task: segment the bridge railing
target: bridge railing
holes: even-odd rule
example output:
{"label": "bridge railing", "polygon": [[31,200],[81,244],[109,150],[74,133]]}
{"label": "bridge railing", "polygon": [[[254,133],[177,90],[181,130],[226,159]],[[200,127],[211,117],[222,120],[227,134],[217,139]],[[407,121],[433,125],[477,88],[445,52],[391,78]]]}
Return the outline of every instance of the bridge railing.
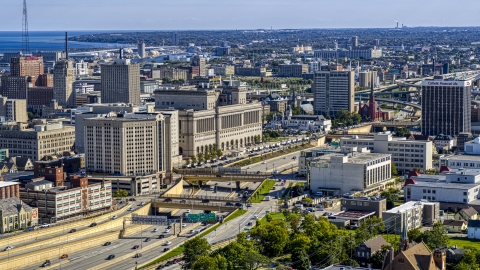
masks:
{"label": "bridge railing", "polygon": [[[170,195],[162,196],[164,202],[169,202],[164,200],[167,198],[175,199],[196,200],[205,200],[224,201],[234,201],[238,202],[245,201],[245,198],[238,196],[227,197],[223,196],[217,196],[199,195],[195,195],[191,196],[182,194],[168,194]],[[163,200],[160,197],[159,200]]]}
{"label": "bridge railing", "polygon": [[225,203],[221,202],[214,202],[204,203],[193,201],[189,201],[185,203],[183,203],[176,201],[166,201],[163,199],[153,199],[152,198],[151,203],[173,204],[182,204],[194,206],[191,208],[195,209],[194,205],[195,206],[206,206],[215,207],[230,208],[233,210],[238,208],[239,206],[226,205]]}

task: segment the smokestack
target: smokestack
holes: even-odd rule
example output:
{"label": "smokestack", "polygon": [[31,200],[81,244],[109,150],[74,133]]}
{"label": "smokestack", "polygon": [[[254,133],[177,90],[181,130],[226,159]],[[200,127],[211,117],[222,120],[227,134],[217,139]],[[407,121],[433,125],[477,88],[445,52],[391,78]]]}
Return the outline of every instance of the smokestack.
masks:
{"label": "smokestack", "polygon": [[68,52],[68,32],[65,32],[65,53],[67,61],[69,59]]}

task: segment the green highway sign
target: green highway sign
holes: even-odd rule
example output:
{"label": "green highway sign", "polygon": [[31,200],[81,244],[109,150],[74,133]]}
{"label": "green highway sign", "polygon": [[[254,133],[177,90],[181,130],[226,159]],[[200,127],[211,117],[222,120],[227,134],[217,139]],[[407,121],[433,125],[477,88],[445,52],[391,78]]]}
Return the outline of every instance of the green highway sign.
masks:
{"label": "green highway sign", "polygon": [[200,216],[199,217],[200,221],[206,221],[207,219],[207,214],[202,213],[198,215]]}
{"label": "green highway sign", "polygon": [[247,228],[244,228],[244,231],[249,231],[251,229]]}
{"label": "green highway sign", "polygon": [[199,215],[197,214],[188,214],[188,220],[193,221],[198,221],[199,219]]}
{"label": "green highway sign", "polygon": [[210,220],[216,221],[214,220],[216,220],[216,216],[215,213],[211,213],[207,215],[207,220],[211,221]]}

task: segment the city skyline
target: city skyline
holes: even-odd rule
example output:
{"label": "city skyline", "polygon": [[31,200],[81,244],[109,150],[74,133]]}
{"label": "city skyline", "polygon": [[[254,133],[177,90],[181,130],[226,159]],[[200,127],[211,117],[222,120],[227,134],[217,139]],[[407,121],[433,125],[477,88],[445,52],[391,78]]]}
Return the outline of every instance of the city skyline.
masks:
{"label": "city skyline", "polygon": [[[276,29],[295,28],[394,28],[398,20],[400,25],[413,26],[473,26],[478,25],[474,11],[480,7],[480,2],[470,1],[468,10],[464,5],[449,1],[437,1],[436,5],[408,0],[400,3],[390,2],[388,8],[381,0],[370,0],[368,5],[352,0],[344,0],[340,3],[329,0],[303,0],[300,4],[283,0],[267,1],[263,0],[257,1],[249,0],[233,3],[227,3],[216,0],[206,2],[202,1],[183,0],[159,4],[154,0],[144,0],[141,6],[136,2],[122,0],[116,1],[106,0],[99,3],[92,0],[71,3],[58,0],[47,0],[42,2],[28,1],[29,29],[33,31],[46,30],[89,30],[93,29],[106,30],[202,30],[239,29],[259,29],[272,28]],[[21,30],[21,20],[22,8],[21,1],[2,3],[3,22],[0,26],[0,31],[14,31]],[[81,14],[88,14],[89,20],[74,20],[71,18],[81,18]]]}

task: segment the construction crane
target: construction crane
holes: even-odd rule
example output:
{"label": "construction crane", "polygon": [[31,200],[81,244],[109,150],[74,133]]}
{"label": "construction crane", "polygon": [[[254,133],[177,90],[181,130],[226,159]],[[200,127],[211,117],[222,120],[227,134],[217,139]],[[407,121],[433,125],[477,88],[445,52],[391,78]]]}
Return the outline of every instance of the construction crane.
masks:
{"label": "construction crane", "polygon": [[28,27],[27,9],[26,0],[24,0],[23,3],[23,11],[22,30],[22,50],[23,54],[30,54],[29,38]]}

